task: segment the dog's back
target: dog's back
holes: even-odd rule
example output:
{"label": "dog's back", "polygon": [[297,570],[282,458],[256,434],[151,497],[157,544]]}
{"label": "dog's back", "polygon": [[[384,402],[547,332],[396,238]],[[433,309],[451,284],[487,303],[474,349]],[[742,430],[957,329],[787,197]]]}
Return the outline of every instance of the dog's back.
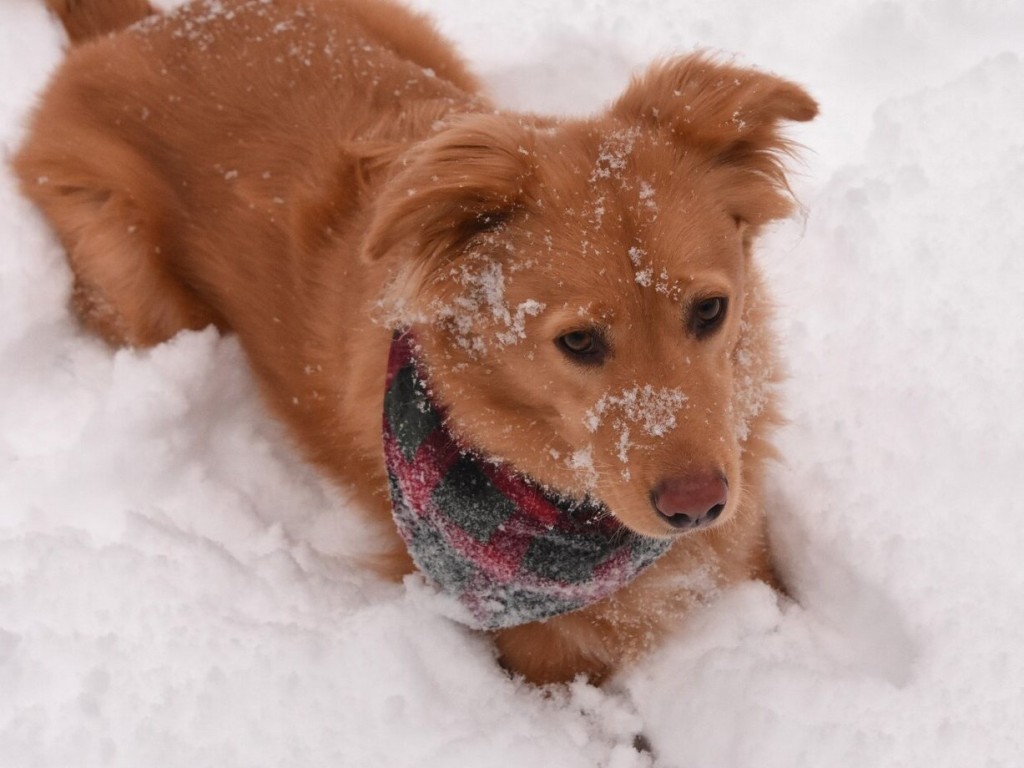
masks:
{"label": "dog's back", "polygon": [[[163,341],[182,329],[232,325],[229,314],[203,294],[205,286],[223,282],[201,272],[214,269],[223,244],[209,241],[315,241],[356,195],[361,168],[345,167],[344,142],[357,133],[384,146],[418,140],[451,106],[465,103],[477,83],[426,20],[386,0],[341,0],[317,3],[315,20],[291,0],[271,4],[250,0],[190,4],[167,16],[157,15],[145,0],[47,0],[77,44],[56,76],[34,119],[29,139],[13,161],[26,193],[51,217],[76,270],[75,305],[86,322],[111,342],[146,345]],[[274,303],[245,286],[266,315]],[[242,276],[230,265],[227,280],[238,282]],[[140,21],[140,25],[115,36],[106,34]],[[265,275],[252,275],[252,285],[266,284]],[[363,142],[363,151],[373,155],[372,142]]]}
{"label": "dog's back", "polygon": [[45,0],[48,7],[61,21],[73,43],[79,43],[95,37],[117,31],[155,13],[148,0]]}

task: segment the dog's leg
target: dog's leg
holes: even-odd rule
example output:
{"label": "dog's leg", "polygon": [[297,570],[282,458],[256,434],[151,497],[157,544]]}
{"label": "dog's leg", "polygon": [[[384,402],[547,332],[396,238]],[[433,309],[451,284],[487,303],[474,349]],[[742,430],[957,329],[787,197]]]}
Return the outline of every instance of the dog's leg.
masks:
{"label": "dog's leg", "polygon": [[497,631],[494,636],[500,655],[500,663],[511,672],[519,674],[533,684],[565,683],[582,674],[592,685],[601,685],[612,669],[613,660],[608,657],[606,645],[607,638],[601,627],[591,623],[578,613],[553,617],[545,622],[536,622]]}
{"label": "dog's leg", "polygon": [[146,347],[164,341],[182,329],[198,329],[210,324],[223,325],[175,272],[173,262],[175,210],[174,198],[140,156],[120,143],[84,129],[77,131],[66,126],[59,132],[38,130],[14,160],[24,191],[45,213],[65,247],[74,275],[73,304],[84,321],[111,343]]}

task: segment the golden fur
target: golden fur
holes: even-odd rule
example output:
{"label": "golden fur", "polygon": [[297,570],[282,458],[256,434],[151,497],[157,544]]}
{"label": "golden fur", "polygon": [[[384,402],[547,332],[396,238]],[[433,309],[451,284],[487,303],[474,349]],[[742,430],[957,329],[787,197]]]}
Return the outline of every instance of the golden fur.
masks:
{"label": "golden fur", "polygon": [[[26,193],[45,213],[65,246],[74,275],[73,303],[84,321],[114,344],[149,346],[212,323],[239,336],[269,404],[308,458],[349,489],[373,519],[391,523],[380,437],[384,368],[393,326],[414,325],[439,399],[449,407],[454,428],[468,443],[566,494],[597,496],[626,525],[644,534],[678,537],[670,552],[616,596],[574,614],[495,633],[504,664],[537,682],[568,679],[581,672],[597,680],[645,650],[711,589],[749,578],[771,579],[760,490],[770,428],[778,421],[771,393],[776,373],[767,302],[750,248],[761,227],[791,209],[780,158],[788,151],[779,123],[813,118],[817,105],[800,87],[777,78],[696,55],[656,63],[606,111],[590,119],[562,121],[495,111],[461,61],[424,19],[387,0],[235,0],[193,4],[161,17],[143,0],[48,0],[76,43],[47,89],[14,165]],[[655,513],[650,496],[660,481],[721,472],[729,482],[727,507],[713,528],[678,535]],[[604,364],[582,366],[555,343],[564,333],[594,329],[609,343]],[[692,332],[693,306],[709,296],[729,299],[724,323],[706,338]],[[393,543],[382,570],[397,578],[412,567],[391,527]]]}

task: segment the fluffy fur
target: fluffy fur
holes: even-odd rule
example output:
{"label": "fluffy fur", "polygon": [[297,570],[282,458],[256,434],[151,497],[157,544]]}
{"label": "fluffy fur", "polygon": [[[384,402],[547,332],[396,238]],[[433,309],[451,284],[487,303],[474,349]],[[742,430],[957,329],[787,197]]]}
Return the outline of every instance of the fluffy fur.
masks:
{"label": "fluffy fur", "polygon": [[[387,0],[227,0],[191,4],[167,15],[156,15],[144,0],[48,0],[76,43],[43,96],[14,165],[27,195],[43,210],[65,246],[74,275],[73,303],[84,321],[113,344],[147,346],[210,323],[238,334],[270,406],[309,459],[354,493],[360,507],[389,530],[393,547],[376,565],[396,579],[412,567],[391,525],[380,436],[383,380],[392,327],[413,326],[437,399],[448,406],[454,429],[465,442],[567,495],[597,497],[627,526],[642,534],[677,538],[670,552],[616,596],[579,612],[498,632],[494,637],[504,663],[535,682],[565,680],[583,672],[597,681],[650,646],[700,599],[722,585],[771,576],[760,490],[770,431],[778,419],[772,396],[777,368],[767,320],[769,306],[751,250],[761,226],[791,210],[781,161],[789,148],[779,129],[782,121],[812,119],[817,105],[799,86],[698,54],[656,63],[605,111],[588,120],[558,120],[495,111],[459,58],[424,19]],[[714,526],[682,535],[666,523],[651,503],[666,478],[725,476],[729,500]],[[569,355],[557,339],[579,331],[597,334],[606,349],[595,365]],[[709,297],[728,299],[724,321],[709,335],[694,330],[695,307]]]}

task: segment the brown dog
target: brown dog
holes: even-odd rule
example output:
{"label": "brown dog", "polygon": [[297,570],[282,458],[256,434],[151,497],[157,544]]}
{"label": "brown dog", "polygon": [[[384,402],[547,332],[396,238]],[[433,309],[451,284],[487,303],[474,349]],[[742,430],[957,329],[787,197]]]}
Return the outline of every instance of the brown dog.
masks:
{"label": "brown dog", "polygon": [[[386,0],[224,0],[194,3],[167,15],[156,15],[144,0],[48,0],[76,44],[49,86],[14,165],[27,195],[43,210],[61,238],[75,275],[73,302],[84,321],[114,344],[152,345],[209,323],[238,334],[269,402],[308,458],[350,489],[374,519],[391,522],[380,436],[385,368],[393,328],[414,327],[435,397],[447,407],[452,428],[466,444],[565,496],[598,498],[627,528],[652,537],[675,537],[670,551],[614,596],[582,610],[495,633],[504,663],[534,681],[566,680],[581,672],[598,679],[643,651],[710,590],[751,577],[771,580],[760,491],[770,429],[778,420],[772,397],[777,370],[767,318],[770,307],[750,250],[761,227],[791,210],[781,161],[790,147],[779,132],[781,121],[812,119],[816,103],[795,84],[696,55],[655,64],[604,113],[591,119],[561,121],[494,111],[460,60],[425,20]],[[398,536],[384,570],[396,578],[413,567]]]}

